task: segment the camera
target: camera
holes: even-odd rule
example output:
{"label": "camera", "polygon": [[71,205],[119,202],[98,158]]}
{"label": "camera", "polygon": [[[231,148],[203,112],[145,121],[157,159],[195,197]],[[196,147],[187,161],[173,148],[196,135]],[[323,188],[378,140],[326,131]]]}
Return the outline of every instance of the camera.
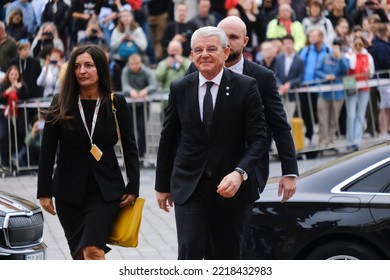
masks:
{"label": "camera", "polygon": [[188,29],[188,30],[185,31],[181,33],[182,36],[188,38],[186,37],[190,37],[192,33],[192,31]]}
{"label": "camera", "polygon": [[50,64],[56,65],[58,62],[57,60],[50,60]]}
{"label": "camera", "polygon": [[46,39],[53,39],[53,33],[51,32],[43,32],[42,35],[46,37],[48,38]]}
{"label": "camera", "polygon": [[179,62],[175,61],[171,66],[172,69],[178,70],[180,67],[181,66]]}
{"label": "camera", "polygon": [[366,1],[365,4],[367,6],[372,6],[376,4],[375,2],[371,1]]}

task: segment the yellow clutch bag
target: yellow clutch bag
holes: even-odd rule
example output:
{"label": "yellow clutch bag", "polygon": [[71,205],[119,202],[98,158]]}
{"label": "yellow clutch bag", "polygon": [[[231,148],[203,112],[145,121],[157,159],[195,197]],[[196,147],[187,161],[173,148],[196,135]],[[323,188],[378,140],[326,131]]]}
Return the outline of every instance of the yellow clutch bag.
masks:
{"label": "yellow clutch bag", "polygon": [[145,199],[138,197],[133,205],[131,205],[121,208],[118,216],[115,222],[108,240],[107,243],[124,247],[137,247],[138,243],[138,238],[142,217],[142,213],[144,205]]}

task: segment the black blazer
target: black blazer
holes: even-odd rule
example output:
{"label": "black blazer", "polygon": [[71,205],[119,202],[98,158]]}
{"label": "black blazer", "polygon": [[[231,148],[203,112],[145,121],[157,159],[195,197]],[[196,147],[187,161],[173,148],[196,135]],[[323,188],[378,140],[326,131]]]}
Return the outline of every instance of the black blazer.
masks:
{"label": "black blazer", "polygon": [[[265,109],[265,117],[270,134],[271,132],[277,148],[282,170],[282,175],[294,174],[298,176],[298,168],[295,148],[291,133],[291,128],[288,122],[285,111],[278,92],[273,71],[245,59],[243,74],[253,77],[257,80],[259,90]],[[261,175],[257,177],[259,181],[259,191],[262,192],[269,176],[269,153],[263,155],[258,165],[258,170]],[[265,177],[265,181],[261,180]]]}
{"label": "black blazer", "polygon": [[[277,57],[275,64],[275,75],[278,86],[287,82],[290,82],[291,88],[295,88],[299,87],[302,83],[304,75],[304,61],[299,55],[295,54],[292,62],[291,66],[287,75],[285,75],[285,65],[286,55],[282,54]],[[295,94],[289,93],[290,100],[295,100]]]}
{"label": "black blazer", "polygon": [[[280,161],[281,161],[282,175],[294,174],[298,176],[298,167],[296,159],[296,153],[294,144],[291,133],[291,128],[287,120],[286,114],[278,92],[273,71],[270,70],[265,67],[244,59],[243,74],[252,77],[256,79],[259,91],[264,108],[265,119],[269,130],[276,144]],[[257,164],[256,175],[259,192],[262,193],[269,176],[269,153],[262,153]],[[190,73],[197,70],[194,64],[191,64],[187,72]]]}
{"label": "black blazer", "polygon": [[[94,144],[104,153],[98,163],[90,153],[91,144],[80,115],[76,99],[73,110],[73,119],[69,121],[48,122],[50,118],[46,119],[42,140],[38,176],[38,190],[37,197],[52,197],[68,203],[81,204],[86,196],[88,175],[91,171],[96,180],[105,200],[110,201],[120,198],[123,193],[139,195],[139,168],[138,153],[134,136],[132,118],[125,99],[122,95],[115,95],[117,112],[119,122],[127,172],[128,181],[126,189],[114,148],[118,140],[110,99],[102,100],[93,137]],[[52,177],[58,143],[59,149],[56,169]]]}
{"label": "black blazer", "polygon": [[207,167],[213,186],[217,187],[224,176],[234,171],[235,167],[240,167],[248,173],[249,179],[242,184],[236,195],[232,198],[226,199],[217,195],[219,203],[229,206],[250,203],[259,197],[255,177],[253,172],[260,157],[268,152],[266,140],[266,126],[262,104],[256,81],[252,78],[225,69],[223,74],[216,101],[210,135],[207,134],[200,116],[198,96],[198,87],[199,83],[198,72],[193,73],[171,83],[169,100],[159,146],[156,171],[156,191],[171,193],[171,200],[177,204],[182,204],[189,198],[196,188]]}

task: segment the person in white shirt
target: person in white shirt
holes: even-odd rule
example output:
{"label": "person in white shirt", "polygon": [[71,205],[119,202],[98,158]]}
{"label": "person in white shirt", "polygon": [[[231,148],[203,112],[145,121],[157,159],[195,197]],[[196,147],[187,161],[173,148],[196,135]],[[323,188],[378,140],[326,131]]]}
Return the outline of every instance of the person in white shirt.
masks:
{"label": "person in white shirt", "polygon": [[44,91],[43,96],[44,98],[51,97],[55,94],[59,92],[60,86],[60,82],[59,75],[63,62],[64,55],[62,51],[58,49],[52,49],[52,50],[45,60],[45,64],[42,69],[41,73],[37,80],[37,85],[44,87]]}

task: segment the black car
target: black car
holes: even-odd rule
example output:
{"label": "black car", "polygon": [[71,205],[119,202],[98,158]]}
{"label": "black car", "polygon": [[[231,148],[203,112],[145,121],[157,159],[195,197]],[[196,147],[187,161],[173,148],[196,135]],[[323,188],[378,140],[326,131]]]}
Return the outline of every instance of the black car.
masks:
{"label": "black car", "polygon": [[360,151],[343,156],[320,167],[306,172],[297,178],[297,188],[296,193],[291,199],[284,203],[280,202],[281,198],[277,196],[279,178],[271,178],[260,198],[255,204],[252,213],[252,218],[249,238],[246,248],[246,259],[313,259],[317,260],[330,259],[390,259],[390,141]]}
{"label": "black car", "polygon": [[9,260],[41,260],[45,259],[46,251],[46,246],[43,240],[43,235],[44,221],[43,214],[39,206],[22,198],[16,196],[2,191],[0,191],[0,260],[8,259]]}

